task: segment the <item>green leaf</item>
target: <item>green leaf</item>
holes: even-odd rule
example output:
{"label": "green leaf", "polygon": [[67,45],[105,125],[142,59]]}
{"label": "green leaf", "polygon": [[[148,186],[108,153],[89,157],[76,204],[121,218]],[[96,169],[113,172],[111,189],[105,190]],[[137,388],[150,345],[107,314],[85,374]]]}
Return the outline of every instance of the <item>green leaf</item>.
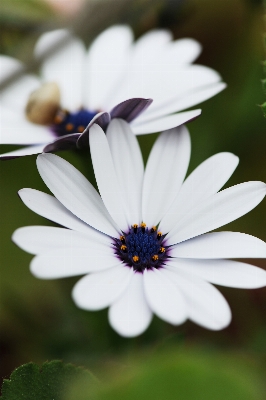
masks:
{"label": "green leaf", "polygon": [[64,400],[65,398],[68,386],[71,382],[82,378],[93,384],[96,382],[90,372],[80,367],[77,367],[71,364],[65,364],[60,361],[55,360],[50,362],[46,362],[40,367],[32,362],[21,366],[12,372],[9,380],[4,380],[2,388],[2,393],[1,400],[18,400],[22,399],[27,400]]}

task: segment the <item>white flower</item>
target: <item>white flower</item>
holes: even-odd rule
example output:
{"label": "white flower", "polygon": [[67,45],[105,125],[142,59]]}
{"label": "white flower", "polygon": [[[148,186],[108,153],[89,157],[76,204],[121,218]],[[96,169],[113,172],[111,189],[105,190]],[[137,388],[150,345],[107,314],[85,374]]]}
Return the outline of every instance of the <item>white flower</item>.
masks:
{"label": "white flower", "polygon": [[[183,111],[213,96],[224,89],[225,85],[216,71],[204,66],[191,64],[197,57],[202,49],[199,43],[191,39],[184,39],[173,41],[170,32],[162,30],[149,32],[134,43],[131,29],[126,26],[114,26],[100,34],[87,52],[83,42],[65,30],[58,30],[46,33],[40,37],[35,49],[35,55],[40,58],[49,48],[60,40],[65,39],[65,44],[43,62],[40,73],[42,77],[27,74],[12,84],[0,96],[0,143],[28,146],[19,150],[4,154],[0,158],[7,159],[32,154],[88,145],[88,129],[83,132],[92,119],[105,130],[111,118],[122,118],[130,122],[134,133],[138,135],[161,131],[181,125],[197,117],[202,110]],[[0,83],[9,73],[24,67],[18,61],[6,56],[0,56]],[[25,108],[30,121],[26,119]]]}
{"label": "white flower", "polygon": [[206,160],[184,181],[190,157],[190,138],[188,130],[184,126],[163,132],[157,140],[150,154],[145,172],[138,142],[127,122],[114,118],[107,128],[107,134],[96,124],[91,127],[89,136],[92,162],[100,195],[79,171],[63,159],[53,154],[43,154],[38,157],[37,164],[40,175],[55,197],[32,189],[22,189],[19,194],[23,202],[35,212],[61,225],[66,228],[31,226],[18,229],[13,236],[14,242],[26,251],[36,255],[31,263],[31,272],[39,278],[50,279],[87,274],[74,286],[73,299],[78,306],[87,310],[98,310],[109,306],[109,318],[111,326],[121,335],[130,337],[141,334],[149,325],[153,313],[173,325],[179,325],[188,318],[204,327],[215,330],[221,329],[228,325],[231,319],[231,312],[225,299],[211,283],[238,288],[257,288],[266,285],[266,272],[260,268],[225,258],[255,258],[266,257],[266,245],[263,241],[247,234],[235,232],[221,232],[207,233],[236,219],[253,209],[266,195],[266,185],[261,182],[246,182],[218,192],[230,177],[238,163],[238,158],[230,153],[219,153]]}

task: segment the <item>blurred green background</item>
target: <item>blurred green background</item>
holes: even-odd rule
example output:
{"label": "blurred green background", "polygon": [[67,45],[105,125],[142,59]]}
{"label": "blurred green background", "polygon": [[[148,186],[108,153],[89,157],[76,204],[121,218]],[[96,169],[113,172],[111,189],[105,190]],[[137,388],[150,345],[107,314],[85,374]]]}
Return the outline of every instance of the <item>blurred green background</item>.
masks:
{"label": "blurred green background", "polygon": [[[33,361],[40,364],[47,360],[59,359],[89,368],[102,384],[101,389],[89,395],[96,399],[131,399],[136,398],[205,400],[236,399],[266,399],[266,289],[246,290],[219,288],[229,302],[233,313],[233,321],[228,328],[220,332],[210,332],[189,322],[179,327],[174,327],[156,318],[144,334],[134,339],[122,339],[108,325],[106,310],[99,312],[86,312],[75,307],[70,296],[71,289],[78,278],[53,281],[42,281],[31,276],[28,266],[32,257],[15,246],[10,239],[14,230],[20,226],[51,224],[26,208],[15,193],[25,186],[48,192],[36,169],[34,156],[0,163],[0,207],[1,213],[0,250],[0,377],[8,377],[13,369],[26,362]],[[263,48],[264,20],[263,2],[252,0],[163,0],[159,1],[131,0],[84,2],[82,11],[64,8],[72,1],[55,1],[55,7],[40,0],[1,0],[0,17],[1,29],[0,52],[26,61],[31,57],[32,49],[39,35],[46,30],[64,26],[79,26],[78,32],[88,44],[101,29],[113,23],[130,23],[137,37],[149,29],[161,27],[171,29],[175,38],[193,37],[203,44],[203,51],[197,62],[211,67],[219,71],[229,88],[214,98],[202,104],[203,115],[188,126],[192,136],[192,155],[190,171],[212,154],[222,151],[231,151],[240,157],[240,165],[226,186],[250,180],[266,180],[266,122],[258,105],[266,101],[260,82],[264,76],[262,61],[265,57]],[[266,241],[266,199],[254,211],[227,226],[227,230],[249,233]],[[62,156],[73,164],[92,180],[92,174],[88,153],[62,152]],[[90,389],[80,381],[69,393],[69,399],[86,399]],[[157,135],[140,137],[145,159]],[[251,263],[266,268],[266,260],[246,260]],[[10,146],[0,146],[0,152],[11,150]],[[76,23],[82,17],[87,24]]]}

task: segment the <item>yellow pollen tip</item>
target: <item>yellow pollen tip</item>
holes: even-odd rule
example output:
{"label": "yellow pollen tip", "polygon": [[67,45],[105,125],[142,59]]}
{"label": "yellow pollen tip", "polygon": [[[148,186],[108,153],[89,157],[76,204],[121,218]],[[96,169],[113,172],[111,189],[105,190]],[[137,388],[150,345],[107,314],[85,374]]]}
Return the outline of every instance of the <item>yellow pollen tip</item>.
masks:
{"label": "yellow pollen tip", "polygon": [[75,126],[71,123],[68,123],[68,125],[67,123],[65,127],[67,131],[71,131],[74,127]]}
{"label": "yellow pollen tip", "polygon": [[155,232],[157,230],[156,226],[153,226],[151,229],[152,232]]}
{"label": "yellow pollen tip", "polygon": [[141,228],[146,228],[146,224],[145,223],[141,223]]}
{"label": "yellow pollen tip", "polygon": [[139,261],[139,257],[135,255],[135,256],[132,257],[133,262],[135,262],[135,263]]}
{"label": "yellow pollen tip", "polygon": [[125,245],[121,245],[120,249],[123,251],[127,250],[127,246]]}
{"label": "yellow pollen tip", "polygon": [[132,227],[133,229],[137,229],[138,228],[138,224],[133,224]]}
{"label": "yellow pollen tip", "polygon": [[64,117],[60,115],[56,115],[54,119],[54,123],[57,124],[59,124],[63,122]]}
{"label": "yellow pollen tip", "polygon": [[121,235],[123,236],[120,236],[120,241],[125,241],[125,236]]}
{"label": "yellow pollen tip", "polygon": [[164,253],[165,252],[165,248],[163,247],[160,248],[160,253]]}
{"label": "yellow pollen tip", "polygon": [[157,255],[153,255],[152,258],[153,261],[157,261],[159,258],[160,257],[156,254]]}
{"label": "yellow pollen tip", "polygon": [[157,237],[161,237],[162,236],[162,232],[159,231],[157,234]]}
{"label": "yellow pollen tip", "polygon": [[80,133],[84,131],[85,127],[81,125],[79,126],[78,126],[77,130],[79,131],[77,132],[81,132]]}

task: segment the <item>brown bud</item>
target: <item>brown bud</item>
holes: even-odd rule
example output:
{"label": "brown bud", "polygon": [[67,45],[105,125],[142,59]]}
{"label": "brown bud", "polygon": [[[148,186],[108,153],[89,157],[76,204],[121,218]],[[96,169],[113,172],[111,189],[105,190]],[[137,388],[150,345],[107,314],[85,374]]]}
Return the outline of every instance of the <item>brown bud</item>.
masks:
{"label": "brown bud", "polygon": [[25,111],[27,119],[32,122],[38,124],[47,125],[53,123],[57,111],[58,111],[60,104],[60,91],[58,85],[55,83],[44,83],[41,87],[30,94],[28,102]]}

